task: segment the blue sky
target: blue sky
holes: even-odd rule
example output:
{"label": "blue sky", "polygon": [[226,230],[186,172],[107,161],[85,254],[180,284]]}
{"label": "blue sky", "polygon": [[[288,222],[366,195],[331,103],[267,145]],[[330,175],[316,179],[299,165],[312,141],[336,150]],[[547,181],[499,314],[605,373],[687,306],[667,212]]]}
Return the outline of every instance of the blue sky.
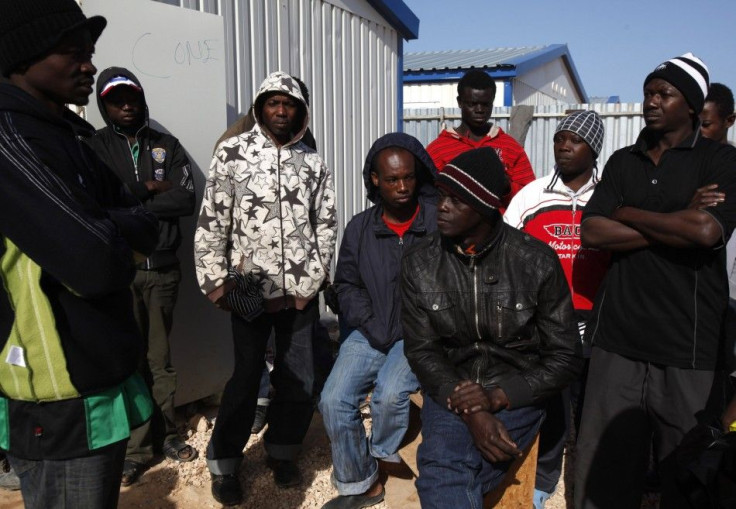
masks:
{"label": "blue sky", "polygon": [[736,91],[736,0],[673,0],[660,2],[656,0],[567,0],[556,2],[542,0],[403,0],[420,20],[419,39],[404,43],[404,52],[531,46],[562,43],[567,45],[588,96],[619,95],[622,102],[640,102],[643,78],[661,62],[690,50],[708,65],[712,82],[721,82]]}

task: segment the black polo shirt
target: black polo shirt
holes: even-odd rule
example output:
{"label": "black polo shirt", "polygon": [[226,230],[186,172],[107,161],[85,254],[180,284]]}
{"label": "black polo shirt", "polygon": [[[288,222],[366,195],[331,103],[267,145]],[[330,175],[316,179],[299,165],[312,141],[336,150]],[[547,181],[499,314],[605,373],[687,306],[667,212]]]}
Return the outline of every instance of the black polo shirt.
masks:
{"label": "black polo shirt", "polygon": [[713,369],[716,363],[721,322],[728,303],[728,285],[725,267],[725,244],[736,224],[736,148],[702,138],[697,130],[677,147],[664,151],[657,166],[646,154],[645,128],[635,144],[615,152],[605,166],[602,177],[585,209],[582,221],[594,216],[610,217],[617,207],[626,206],[657,212],[672,212],[686,209],[696,190],[700,187],[715,183],[726,195],[725,202],[705,210],[721,225],[724,239],[713,248],[675,248],[662,245],[625,252],[613,253],[611,266],[595,300],[592,321],[587,328],[587,338],[603,349],[637,360],[684,368]]}

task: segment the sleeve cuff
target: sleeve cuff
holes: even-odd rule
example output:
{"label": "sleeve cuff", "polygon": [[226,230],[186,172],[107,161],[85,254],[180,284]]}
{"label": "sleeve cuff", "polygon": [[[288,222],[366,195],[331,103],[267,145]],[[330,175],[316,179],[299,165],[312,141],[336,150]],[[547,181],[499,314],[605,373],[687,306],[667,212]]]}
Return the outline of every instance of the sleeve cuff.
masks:
{"label": "sleeve cuff", "polygon": [[517,408],[530,405],[533,401],[533,393],[531,387],[524,377],[520,375],[516,375],[508,379],[501,381],[498,385],[505,393],[509,401],[509,408]]}
{"label": "sleeve cuff", "polygon": [[448,407],[447,406],[447,400],[454,391],[454,390],[457,385],[461,380],[457,380],[457,381],[446,383],[440,386],[437,393],[437,398],[435,398],[436,402],[444,408]]}
{"label": "sleeve cuff", "polygon": [[151,194],[146,186],[144,182],[135,182],[127,184],[130,191],[139,201],[143,202],[149,198],[150,198]]}

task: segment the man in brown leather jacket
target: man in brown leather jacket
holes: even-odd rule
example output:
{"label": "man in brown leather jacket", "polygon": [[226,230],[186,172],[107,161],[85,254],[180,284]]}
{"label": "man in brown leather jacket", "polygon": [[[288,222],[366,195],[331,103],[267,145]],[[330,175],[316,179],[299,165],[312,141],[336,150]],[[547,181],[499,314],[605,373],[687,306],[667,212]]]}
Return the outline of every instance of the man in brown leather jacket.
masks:
{"label": "man in brown leather jacket", "polygon": [[534,439],[544,415],[544,400],[564,388],[577,375],[583,361],[568,286],[555,252],[545,244],[504,224],[497,209],[510,188],[501,162],[493,149],[481,148],[458,155],[439,175],[438,231],[413,246],[402,261],[402,324],[405,336],[405,353],[427,396],[422,410],[423,436],[417,459],[420,474],[416,484],[423,508],[481,507],[483,495],[498,485],[511,462]]}

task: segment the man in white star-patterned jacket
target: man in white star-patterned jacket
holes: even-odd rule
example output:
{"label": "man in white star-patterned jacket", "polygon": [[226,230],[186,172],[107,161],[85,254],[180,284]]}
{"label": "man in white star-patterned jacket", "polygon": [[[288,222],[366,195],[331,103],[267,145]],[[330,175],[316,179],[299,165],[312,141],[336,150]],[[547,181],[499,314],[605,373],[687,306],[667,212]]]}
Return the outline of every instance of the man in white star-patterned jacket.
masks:
{"label": "man in white star-patterned jacket", "polygon": [[283,487],[299,484],[300,476],[294,461],[311,420],[313,384],[312,339],[313,324],[319,318],[317,294],[327,277],[336,239],[336,213],[332,174],[320,156],[301,141],[309,121],[309,111],[296,80],[282,72],[274,72],[262,84],[253,103],[257,122],[252,130],[224,141],[217,147],[207,181],[195,238],[195,264],[199,284],[204,294],[220,308],[229,311],[228,295],[236,285],[228,270],[251,275],[258,284],[264,301],[264,312],[250,321],[232,312],[235,364],[233,375],[226,385],[207,454],[214,499],[226,505],[241,503],[243,497],[237,474],[254,417],[267,339],[274,329],[276,342],[275,366],[271,378],[275,391],[268,413],[268,427],[264,441],[276,483]]}

